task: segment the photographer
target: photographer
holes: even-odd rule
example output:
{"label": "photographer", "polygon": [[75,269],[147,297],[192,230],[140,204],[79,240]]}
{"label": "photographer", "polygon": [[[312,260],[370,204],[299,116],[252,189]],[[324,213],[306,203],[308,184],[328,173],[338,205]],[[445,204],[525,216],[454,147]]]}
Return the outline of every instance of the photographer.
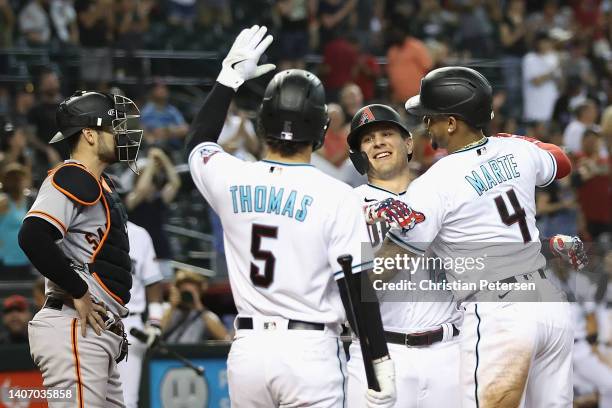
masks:
{"label": "photographer", "polygon": [[218,316],[204,307],[202,303],[202,294],[206,286],[204,277],[197,273],[183,270],[178,270],[174,284],[170,289],[170,307],[164,314],[161,321],[162,337],[167,343],[184,344],[195,343],[205,340],[229,340],[231,337]]}

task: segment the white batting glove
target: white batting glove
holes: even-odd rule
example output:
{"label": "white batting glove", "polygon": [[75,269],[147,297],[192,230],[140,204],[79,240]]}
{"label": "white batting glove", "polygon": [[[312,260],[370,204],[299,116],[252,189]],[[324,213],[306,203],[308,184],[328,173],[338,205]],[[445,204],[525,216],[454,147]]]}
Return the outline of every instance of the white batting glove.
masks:
{"label": "white batting glove", "polygon": [[369,408],[389,408],[394,407],[396,400],[395,375],[395,370],[393,361],[390,359],[383,360],[385,361],[374,362],[374,371],[380,387],[380,391],[376,391],[369,389],[367,390],[366,399],[366,406]]}
{"label": "white batting glove", "polygon": [[576,271],[582,270],[588,263],[588,259],[583,243],[578,236],[570,236],[557,234],[549,240],[551,251],[558,257],[571,264]]}
{"label": "white batting glove", "polygon": [[146,344],[147,348],[150,348],[154,346],[158,342],[160,338],[162,333],[160,327],[155,324],[147,323],[144,328],[143,332],[147,335],[147,339]]}
{"label": "white batting glove", "polygon": [[230,50],[222,63],[222,68],[217,80],[220,83],[236,90],[247,80],[258,77],[276,68],[274,64],[266,64],[258,66],[258,60],[274,39],[271,35],[264,36],[268,29],[264,26],[255,25],[250,28],[242,30],[235,40]]}

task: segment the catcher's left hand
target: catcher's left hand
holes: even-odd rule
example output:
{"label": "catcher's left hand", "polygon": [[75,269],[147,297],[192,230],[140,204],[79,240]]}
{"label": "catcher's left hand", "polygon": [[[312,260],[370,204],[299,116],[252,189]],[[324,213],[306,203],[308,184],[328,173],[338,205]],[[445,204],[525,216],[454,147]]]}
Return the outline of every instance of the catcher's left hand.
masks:
{"label": "catcher's left hand", "polygon": [[559,235],[561,234],[551,237],[549,242],[551,251],[558,257],[569,263],[578,271],[584,268],[588,263],[588,258],[582,241],[576,236]]}
{"label": "catcher's left hand", "polygon": [[417,221],[414,217],[415,213],[407,204],[399,200],[391,198],[389,198],[382,201],[376,202],[369,205],[364,208],[366,222],[369,224],[373,224],[381,220],[387,221],[390,226],[403,229],[411,229]]}

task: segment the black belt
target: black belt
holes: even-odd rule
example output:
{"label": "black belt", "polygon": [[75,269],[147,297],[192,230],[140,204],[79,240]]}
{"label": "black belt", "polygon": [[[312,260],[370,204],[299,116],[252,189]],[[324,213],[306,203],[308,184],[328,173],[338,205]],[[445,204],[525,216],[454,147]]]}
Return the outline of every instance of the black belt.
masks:
{"label": "black belt", "polygon": [[54,297],[48,296],[50,297],[47,297],[44,303],[43,308],[48,308],[60,311],[62,310],[63,306],[66,302],[62,298]]}
{"label": "black belt", "polygon": [[[515,276],[507,278],[498,281],[498,282],[503,283],[518,283],[518,281]],[[538,271],[537,271],[539,275],[542,279],[547,279],[545,273],[543,269],[538,269]],[[529,274],[523,274],[525,275],[521,275],[527,279],[528,279]]]}
{"label": "black belt", "polygon": [[[290,330],[316,330],[321,331],[325,329],[325,324],[321,323],[315,323],[296,320],[289,320],[287,328]],[[249,317],[238,317],[236,322],[236,326],[238,330],[252,330],[254,326],[253,323],[253,319]],[[264,325],[269,324],[271,329],[275,322],[270,322],[268,323],[264,323]]]}
{"label": "black belt", "polygon": [[[442,341],[444,332],[442,327],[438,329],[426,332],[409,334],[384,331],[385,338],[387,343],[397,344],[414,347],[421,346],[428,346]],[[453,337],[459,335],[460,331],[453,324]]]}

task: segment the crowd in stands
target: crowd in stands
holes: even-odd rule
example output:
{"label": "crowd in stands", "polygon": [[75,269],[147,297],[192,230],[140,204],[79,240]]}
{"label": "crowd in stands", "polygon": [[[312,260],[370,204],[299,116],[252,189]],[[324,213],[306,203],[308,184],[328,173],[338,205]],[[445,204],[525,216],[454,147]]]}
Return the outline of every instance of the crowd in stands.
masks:
{"label": "crowd in stands", "polygon": [[[346,139],[353,114],[366,103],[377,102],[393,105],[404,116],[403,102],[419,92],[420,79],[433,68],[449,65],[473,66],[488,77],[494,86],[494,116],[487,133],[510,133],[523,134],[563,146],[573,159],[573,175],[537,191],[538,225],[543,236],[559,233],[578,235],[587,243],[598,243],[602,259],[610,258],[612,247],[612,1],[608,0],[376,0],[28,0],[0,0],[0,225],[0,279],[36,278],[15,239],[20,223],[48,169],[61,161],[65,153],[47,145],[56,130],[54,115],[59,102],[77,89],[92,88],[102,91],[124,92],[140,105],[145,144],[139,159],[140,175],[118,172],[131,220],[147,229],[153,238],[158,259],[169,261],[182,255],[181,239],[171,237],[163,227],[180,219],[191,229],[212,235],[218,285],[224,286],[225,271],[221,226],[217,217],[194,190],[184,168],[183,144],[189,122],[208,88],[204,87],[187,98],[180,86],[161,77],[143,78],[142,63],[135,52],[141,49],[176,51],[208,51],[217,56],[215,69],[201,73],[213,80],[223,54],[239,28],[256,23],[270,26],[275,39],[268,56],[280,69],[301,68],[315,72],[323,81],[328,95],[330,124],[324,146],[312,157],[315,166],[355,186],[364,182],[349,163]],[[263,154],[254,119],[258,102],[256,93],[236,97],[219,140],[225,150],[245,160],[258,160]],[[34,309],[31,301],[19,294],[4,299],[2,342],[26,341],[22,329]],[[419,118],[404,117],[413,133],[415,152],[411,163],[415,178],[446,153],[441,150],[433,150]],[[178,301],[175,286],[184,285],[196,300],[211,288],[196,279],[183,277],[167,287],[169,310],[165,324],[171,324]],[[216,318],[208,314],[183,336],[201,339],[194,331],[216,333],[214,338],[228,338]],[[44,65],[7,51],[26,48],[48,56]],[[612,276],[595,301],[612,308]],[[138,86],[120,81],[130,75],[144,79]],[[229,302],[212,295],[223,315]],[[612,347],[612,322],[603,338]],[[163,269],[169,282],[174,279],[170,265]],[[193,309],[200,312],[207,304],[192,302]],[[62,63],[69,54],[78,64]],[[126,53],[113,58],[117,49]]]}

